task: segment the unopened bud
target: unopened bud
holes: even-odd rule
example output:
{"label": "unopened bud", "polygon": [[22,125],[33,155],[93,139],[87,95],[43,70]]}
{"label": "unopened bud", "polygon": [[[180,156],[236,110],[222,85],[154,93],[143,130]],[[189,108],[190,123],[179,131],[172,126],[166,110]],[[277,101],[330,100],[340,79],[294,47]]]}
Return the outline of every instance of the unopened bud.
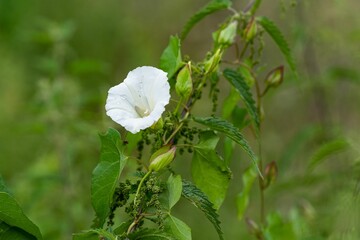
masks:
{"label": "unopened bud", "polygon": [[175,87],[177,94],[181,97],[185,99],[187,99],[189,98],[191,94],[193,89],[193,85],[191,75],[191,62],[190,62],[187,64],[182,68],[177,76]]}
{"label": "unopened bud", "polygon": [[256,36],[257,32],[257,24],[254,17],[253,17],[247,25],[244,31],[244,37],[246,42],[252,41],[255,36]]}
{"label": "unopened bud", "polygon": [[205,63],[205,71],[206,73],[210,73],[216,70],[218,66],[222,56],[222,51],[219,49],[217,49],[217,50],[213,56],[207,61]]}
{"label": "unopened bud", "polygon": [[264,188],[267,188],[269,186],[273,183],[274,183],[277,177],[278,173],[278,169],[275,161],[272,161],[266,166],[264,174],[265,175],[265,179]]}
{"label": "unopened bud", "polygon": [[150,159],[150,163],[149,170],[154,171],[158,171],[164,168],[170,164],[173,160],[175,156],[176,149],[175,145],[174,147],[170,148],[170,146],[165,146],[161,148],[152,155]]}
{"label": "unopened bud", "polygon": [[236,36],[238,23],[237,21],[232,21],[227,27],[222,30],[221,31],[219,35],[218,42],[221,44],[226,45],[230,45],[235,42],[234,41]]}
{"label": "unopened bud", "polygon": [[284,65],[283,67],[282,65],[278,67],[269,72],[265,80],[265,82],[268,86],[269,87],[276,87],[280,85],[283,81],[284,75]]}
{"label": "unopened bud", "polygon": [[247,217],[245,220],[246,223],[251,234],[257,236],[257,237],[262,236],[262,233],[260,228],[257,223],[253,220]]}

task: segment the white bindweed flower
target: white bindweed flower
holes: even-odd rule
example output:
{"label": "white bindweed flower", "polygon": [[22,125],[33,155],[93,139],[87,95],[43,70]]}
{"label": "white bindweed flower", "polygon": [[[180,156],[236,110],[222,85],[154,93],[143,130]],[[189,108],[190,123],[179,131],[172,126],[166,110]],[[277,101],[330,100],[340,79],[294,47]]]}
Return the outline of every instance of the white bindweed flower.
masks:
{"label": "white bindweed flower", "polygon": [[134,134],[151,126],[159,120],[167,105],[170,99],[170,86],[168,82],[167,73],[154,67],[147,66],[143,66],[130,71],[124,81],[118,85],[111,88],[108,92],[108,96],[105,107],[107,115],[113,120],[124,127],[125,129]]}

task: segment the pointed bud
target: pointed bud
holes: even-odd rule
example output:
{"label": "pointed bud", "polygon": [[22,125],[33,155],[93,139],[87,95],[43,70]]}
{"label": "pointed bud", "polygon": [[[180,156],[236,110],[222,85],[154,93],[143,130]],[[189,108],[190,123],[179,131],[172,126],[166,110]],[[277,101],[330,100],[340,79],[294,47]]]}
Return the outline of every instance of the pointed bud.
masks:
{"label": "pointed bud", "polygon": [[227,27],[220,31],[218,38],[218,43],[225,45],[230,45],[234,43],[237,32],[238,21],[232,21]]}
{"label": "pointed bud", "polygon": [[175,156],[176,148],[174,145],[171,149],[170,146],[165,146],[161,148],[152,155],[150,159],[150,163],[149,170],[154,171],[158,171],[164,168],[170,164],[173,160]]}
{"label": "pointed bud", "polygon": [[278,174],[278,170],[277,165],[275,161],[272,161],[266,166],[264,174],[265,178],[264,186],[264,189],[271,185],[271,184],[275,182],[276,179]]}
{"label": "pointed bud", "polygon": [[[256,236],[257,237],[263,236],[262,235],[262,233],[260,228],[256,222],[251,219],[247,217],[245,220],[246,223],[251,234]],[[263,238],[258,238],[261,239]]]}
{"label": "pointed bud", "polygon": [[222,56],[222,51],[219,49],[217,49],[217,50],[213,56],[207,61],[205,63],[205,70],[206,74],[210,73],[216,70],[217,69]]}
{"label": "pointed bud", "polygon": [[284,65],[283,67],[282,65],[278,67],[269,72],[265,80],[265,84],[266,83],[268,87],[276,87],[280,85],[283,81],[284,75]]}
{"label": "pointed bud", "polygon": [[253,16],[247,25],[244,31],[244,37],[246,42],[248,42],[252,40],[253,40],[257,33],[257,24],[254,17]]}
{"label": "pointed bud", "polygon": [[188,99],[190,96],[193,90],[193,86],[191,74],[191,62],[189,62],[182,68],[177,76],[175,87],[177,94],[181,97],[185,99]]}

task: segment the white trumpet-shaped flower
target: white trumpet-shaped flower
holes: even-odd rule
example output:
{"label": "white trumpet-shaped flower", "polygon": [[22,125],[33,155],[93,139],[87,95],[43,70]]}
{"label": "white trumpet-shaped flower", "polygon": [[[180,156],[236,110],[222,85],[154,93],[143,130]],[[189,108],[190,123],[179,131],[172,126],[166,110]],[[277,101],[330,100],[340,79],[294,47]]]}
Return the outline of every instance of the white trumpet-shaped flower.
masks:
{"label": "white trumpet-shaped flower", "polygon": [[107,115],[114,121],[121,125],[127,130],[132,133],[136,133],[151,126],[160,119],[161,116],[170,100],[170,86],[168,82],[167,73],[154,67],[147,66],[143,66],[130,71],[124,81],[118,85],[111,88],[108,92],[108,96],[105,107]]}

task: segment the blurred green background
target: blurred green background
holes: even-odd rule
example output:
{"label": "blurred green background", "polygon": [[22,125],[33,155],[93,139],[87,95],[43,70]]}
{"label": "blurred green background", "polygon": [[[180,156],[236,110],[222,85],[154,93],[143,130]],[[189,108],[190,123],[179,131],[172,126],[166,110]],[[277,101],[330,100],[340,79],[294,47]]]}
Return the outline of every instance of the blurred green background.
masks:
{"label": "blurred green background", "polygon": [[[97,134],[114,125],[105,115],[104,104],[109,87],[117,84],[124,79],[128,71],[143,65],[158,66],[160,56],[168,41],[170,35],[179,33],[189,17],[205,4],[206,0],[190,1],[130,0],[79,0],[75,1],[27,0],[0,0],[0,172],[28,216],[40,227],[45,239],[70,239],[72,233],[89,228],[93,215],[90,200],[90,183],[91,173],[98,161],[100,143]],[[277,184],[266,192],[266,212],[278,210],[284,222],[291,221],[295,225],[308,230],[309,239],[359,239],[360,213],[359,185],[360,173],[360,133],[359,129],[360,115],[360,19],[358,15],[360,0],[298,1],[296,7],[291,6],[295,1],[264,1],[257,14],[272,18],[283,31],[294,53],[300,77],[296,80],[289,76],[281,87],[270,92],[265,100],[265,119],[263,133],[264,161],[277,161],[280,170]],[[237,221],[236,214],[235,196],[241,191],[241,173],[250,163],[240,150],[236,155],[241,157],[233,161],[234,178],[231,184],[228,197],[219,212],[226,239],[250,239],[244,221]],[[223,11],[207,18],[194,28],[183,45],[183,53],[188,54],[195,60],[201,60],[211,47],[211,34],[230,12]],[[191,226],[194,239],[217,239],[216,233],[201,212],[189,205],[181,204],[176,208],[178,216]],[[263,58],[267,71],[285,62],[280,52],[271,39],[266,37]],[[258,193],[255,187],[252,195],[250,208],[246,215],[258,218]],[[234,0],[234,9],[243,10],[248,1]],[[190,160],[175,164],[185,172],[190,170]],[[221,99],[226,98],[228,88],[224,85]]]}

